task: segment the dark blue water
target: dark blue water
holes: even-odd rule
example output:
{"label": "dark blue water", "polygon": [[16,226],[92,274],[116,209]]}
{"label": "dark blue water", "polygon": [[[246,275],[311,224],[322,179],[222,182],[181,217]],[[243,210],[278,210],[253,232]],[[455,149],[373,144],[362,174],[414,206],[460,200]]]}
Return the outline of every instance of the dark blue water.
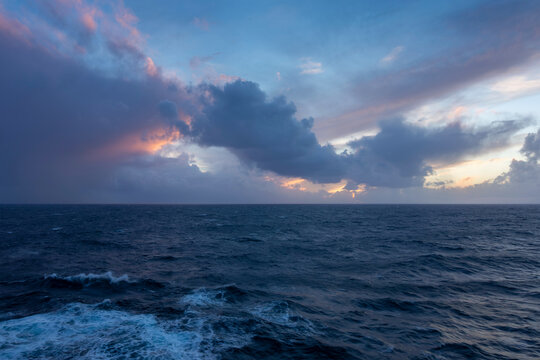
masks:
{"label": "dark blue water", "polygon": [[540,206],[0,206],[0,359],[378,359],[540,359]]}

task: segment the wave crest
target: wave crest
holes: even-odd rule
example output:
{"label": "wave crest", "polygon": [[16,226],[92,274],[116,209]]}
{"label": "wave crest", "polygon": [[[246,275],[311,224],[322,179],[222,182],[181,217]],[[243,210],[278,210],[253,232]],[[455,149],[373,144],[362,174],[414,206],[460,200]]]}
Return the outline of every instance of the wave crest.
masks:
{"label": "wave crest", "polygon": [[107,281],[111,284],[118,284],[123,282],[128,283],[132,283],[137,281],[130,280],[128,275],[124,274],[120,276],[114,276],[112,272],[110,271],[101,274],[87,273],[81,273],[77,275],[63,277],[59,276],[55,273],[49,275],[45,275],[44,278],[46,280],[60,280],[67,281],[73,283],[77,283],[85,285],[95,282]]}
{"label": "wave crest", "polygon": [[217,288],[199,288],[184,296],[180,299],[180,303],[198,307],[219,306],[229,303],[234,303],[241,300],[241,298],[248,294],[244,291],[234,285],[228,285]]}
{"label": "wave crest", "polygon": [[184,358],[189,359],[218,359],[217,352],[231,348],[244,346],[250,338],[243,338],[241,333],[231,334],[216,341],[214,332],[207,319],[195,318],[185,318],[177,321],[161,320],[150,314],[135,314],[111,309],[110,301],[93,305],[77,303],[70,304],[59,311],[41,314],[0,322],[0,336],[3,340],[3,344],[0,348],[0,358],[17,359],[40,358],[123,359],[127,358],[170,359]]}

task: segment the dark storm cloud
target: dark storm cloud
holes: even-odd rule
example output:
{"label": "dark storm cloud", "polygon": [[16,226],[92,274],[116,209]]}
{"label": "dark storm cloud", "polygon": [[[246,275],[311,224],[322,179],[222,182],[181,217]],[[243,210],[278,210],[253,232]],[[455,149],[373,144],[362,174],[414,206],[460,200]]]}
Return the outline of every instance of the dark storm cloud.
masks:
{"label": "dark storm cloud", "polygon": [[269,170],[284,176],[302,177],[316,183],[328,183],[340,181],[344,174],[343,162],[330,145],[321,146],[311,130],[313,119],[303,119],[299,122],[294,116],[296,109],[294,104],[281,97],[269,100],[255,83],[244,81],[236,81],[221,88],[211,85],[204,86],[211,97],[206,100],[204,109],[201,114],[195,117],[191,125],[193,138],[199,145],[225,147],[246,163],[254,165],[264,170]]}
{"label": "dark storm cloud", "polygon": [[[435,55],[425,56],[421,59],[401,67],[390,68],[383,71],[360,75],[350,87],[350,92],[361,104],[358,108],[335,119],[318,125],[318,129],[325,133],[326,138],[337,137],[371,127],[379,120],[392,117],[415,108],[427,102],[464,89],[470,85],[496,75],[500,75],[514,67],[529,62],[540,50],[540,1],[493,1],[460,11],[437,21],[438,33],[442,33],[439,44],[449,44],[447,48]],[[452,45],[458,37],[460,45]]]}
{"label": "dark storm cloud", "polygon": [[163,118],[167,119],[169,124],[175,127],[183,134],[188,134],[190,130],[188,125],[186,123],[179,119],[178,109],[175,103],[169,100],[162,100],[158,105],[159,110],[160,114]]}
{"label": "dark storm cloud", "polygon": [[538,204],[540,200],[540,164],[537,159],[539,154],[537,145],[540,141],[540,129],[535,133],[528,134],[520,152],[525,155],[525,160],[513,160],[508,171],[494,179],[475,185],[462,188],[458,187],[446,187],[447,183],[443,182],[430,184],[444,187],[439,189],[415,187],[405,189],[395,188],[376,188],[358,195],[362,201],[377,203],[482,203],[529,203]]}
{"label": "dark storm cloud", "polygon": [[349,179],[348,187],[355,187],[360,183],[374,186],[403,187],[423,185],[424,177],[433,172],[429,162],[451,163],[463,157],[505,146],[509,137],[529,123],[529,118],[496,122],[488,126],[472,129],[465,128],[458,122],[442,127],[432,129],[407,123],[401,119],[380,122],[380,131],[376,136],[364,137],[349,144],[353,151],[338,155],[330,145],[321,146],[311,130],[313,119],[297,120],[294,116],[296,108],[282,97],[268,101],[266,96],[255,83],[240,80],[221,88],[210,86],[205,87],[210,93],[201,114],[193,119],[191,136],[199,144],[205,146],[217,146],[227,148],[244,162],[284,176],[301,177],[317,183],[331,183]]}
{"label": "dark storm cloud", "polygon": [[164,100],[159,103],[159,110],[161,115],[166,118],[171,119],[177,119],[178,117],[178,111],[175,103],[169,100]]}
{"label": "dark storm cloud", "polygon": [[540,166],[539,162],[540,156],[540,129],[535,133],[529,133],[526,137],[523,145],[520,151],[525,157],[525,160],[519,160],[513,159],[510,165],[510,170],[507,172],[499,176],[495,181],[497,183],[505,183],[520,184],[533,182],[540,186]]}
{"label": "dark storm cloud", "polygon": [[349,144],[355,152],[347,157],[349,173],[347,178],[356,183],[362,183],[375,186],[398,187],[419,186],[423,184],[424,177],[432,173],[432,168],[428,162],[451,163],[465,156],[493,149],[507,145],[508,138],[514,133],[529,123],[529,119],[523,119],[495,122],[488,126],[475,129],[466,129],[458,122],[441,127],[432,129],[407,123],[400,119],[389,120],[379,123],[380,129],[376,136],[364,137]]}
{"label": "dark storm cloud", "polygon": [[532,133],[529,133],[526,138],[523,146],[521,151],[529,160],[534,161],[538,161],[540,158],[540,129],[536,134]]}
{"label": "dark storm cloud", "polygon": [[70,187],[65,184],[72,184],[75,192],[92,182],[92,179],[107,171],[116,157],[125,155],[109,147],[127,136],[140,134],[158,127],[170,126],[159,116],[158,105],[164,98],[175,96],[180,99],[183,93],[169,90],[169,85],[160,78],[144,76],[145,69],[131,69],[144,74],[130,79],[121,79],[103,75],[83,65],[77,61],[44,48],[30,40],[23,40],[9,32],[0,31],[0,109],[0,198],[12,197],[33,198],[38,202],[40,196],[47,193],[68,194]]}

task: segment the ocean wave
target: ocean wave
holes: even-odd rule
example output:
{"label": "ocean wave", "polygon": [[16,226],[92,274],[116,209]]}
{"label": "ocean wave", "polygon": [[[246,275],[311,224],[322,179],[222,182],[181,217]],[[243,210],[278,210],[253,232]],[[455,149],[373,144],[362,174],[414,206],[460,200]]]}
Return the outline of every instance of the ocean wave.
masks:
{"label": "ocean wave", "polygon": [[180,303],[198,307],[219,306],[229,303],[234,303],[240,300],[247,295],[247,293],[234,285],[227,285],[219,288],[199,288],[184,296],[180,299]]}
{"label": "ocean wave", "polygon": [[215,331],[211,319],[200,317],[187,317],[177,320],[160,320],[150,314],[135,314],[112,309],[109,302],[91,305],[76,303],[70,304],[55,312],[41,314],[0,322],[0,338],[4,340],[0,350],[0,358],[7,359],[52,358],[109,359],[139,358],[150,359],[210,359],[219,358],[218,353],[231,348],[244,346],[251,338],[242,332],[231,332],[234,328],[228,327],[229,334],[222,334]]}
{"label": "ocean wave", "polygon": [[313,332],[313,324],[308,320],[297,314],[291,310],[288,301],[275,301],[268,303],[258,305],[251,309],[250,312],[255,317],[276,325],[298,328],[302,328],[303,332]]}
{"label": "ocean wave", "polygon": [[260,299],[266,298],[265,294],[254,292],[254,293],[241,289],[234,285],[227,285],[216,288],[200,288],[194,290],[180,299],[180,304],[187,305],[187,313],[198,314],[206,317],[211,316],[223,317],[222,313],[239,313],[243,314],[235,320],[228,321],[229,325],[239,320],[249,322],[261,331],[272,331],[271,329],[280,329],[287,332],[291,331],[298,335],[307,335],[315,332],[315,326],[308,320],[303,317],[292,309],[289,301],[265,301]]}
{"label": "ocean wave", "polygon": [[139,287],[143,290],[149,290],[151,291],[163,288],[168,285],[151,279],[132,279],[126,274],[119,276],[115,276],[111,271],[100,274],[88,273],[89,274],[83,273],[77,275],[65,276],[60,276],[54,273],[45,276],[39,280],[39,286],[47,288],[59,288],[79,290],[85,288],[113,288],[116,290],[129,287]]}
{"label": "ocean wave", "polygon": [[224,290],[219,290],[207,289],[203,288],[205,289],[200,289],[193,292],[184,296],[180,299],[180,303],[195,306],[212,306],[224,304],[226,302],[225,298],[225,294]]}
{"label": "ocean wave", "polygon": [[59,276],[55,273],[49,275],[45,275],[44,278],[46,280],[61,280],[70,282],[84,284],[82,285],[89,284],[95,282],[100,282],[105,281],[111,284],[118,284],[123,282],[128,283],[133,283],[137,281],[131,280],[128,275],[124,274],[120,276],[114,276],[112,272],[109,271],[101,274],[87,273],[81,273],[77,275],[69,276]]}

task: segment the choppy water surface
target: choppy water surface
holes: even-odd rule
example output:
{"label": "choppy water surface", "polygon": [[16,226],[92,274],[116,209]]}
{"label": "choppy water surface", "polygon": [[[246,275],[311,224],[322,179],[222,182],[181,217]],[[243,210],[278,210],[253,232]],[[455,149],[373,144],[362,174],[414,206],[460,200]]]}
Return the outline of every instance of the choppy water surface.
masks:
{"label": "choppy water surface", "polygon": [[177,359],[540,359],[540,206],[0,206],[0,359],[121,359],[130,358]]}

